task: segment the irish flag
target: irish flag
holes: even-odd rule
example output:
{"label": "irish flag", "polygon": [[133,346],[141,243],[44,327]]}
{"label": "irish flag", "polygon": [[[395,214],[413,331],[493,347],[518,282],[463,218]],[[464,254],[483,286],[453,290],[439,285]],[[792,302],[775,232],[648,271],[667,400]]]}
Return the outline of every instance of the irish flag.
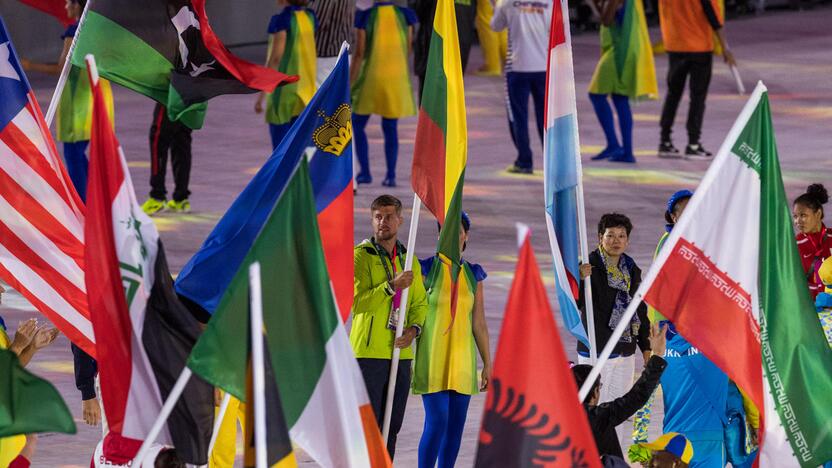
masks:
{"label": "irish flag", "polygon": [[[452,265],[458,265],[460,256],[459,235],[464,174],[467,157],[467,128],[462,71],[456,20],[453,0],[438,0],[431,39],[423,94],[419,112],[411,180],[414,191],[443,226],[437,250],[440,255],[450,260]],[[445,230],[444,223],[448,218],[454,221]]]}
{"label": "irish flag", "polygon": [[647,275],[639,293],[644,292],[644,300],[670,318],[681,334],[729,375],[761,409],[761,466],[793,466],[814,467],[832,459],[832,353],[827,343],[810,298],[794,239],[788,204],[783,184],[766,89],[760,82],[734,125],[710,168]]}
{"label": "irish flag", "polygon": [[246,369],[249,358],[248,266],[256,261],[260,263],[261,273],[266,282],[262,294],[263,316],[267,361],[271,362],[272,377],[279,391],[284,415],[292,441],[300,446],[322,466],[391,466],[357,363],[338,315],[321,242],[309,166],[305,157],[284,158],[280,172],[286,175],[277,199],[266,221],[221,299],[215,313],[189,359],[188,366],[197,374],[241,400],[246,401]]}

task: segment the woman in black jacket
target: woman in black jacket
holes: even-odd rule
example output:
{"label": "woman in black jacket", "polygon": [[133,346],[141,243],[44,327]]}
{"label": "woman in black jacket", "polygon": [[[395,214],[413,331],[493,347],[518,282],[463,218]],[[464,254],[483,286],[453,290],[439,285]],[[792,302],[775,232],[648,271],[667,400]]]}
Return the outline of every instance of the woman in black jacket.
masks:
{"label": "woman in black jacket", "polygon": [[[627,216],[616,213],[602,215],[598,225],[599,247],[589,254],[589,263],[580,266],[582,281],[589,276],[591,284],[597,354],[605,347],[641,282],[641,271],[632,258],[625,253],[629,245],[629,237],[633,225]],[[645,366],[650,358],[649,327],[646,304],[641,303],[615,348],[601,374],[601,386],[600,402],[610,401],[623,395],[630,389],[635,371],[635,355],[636,345],[642,351]],[[578,342],[579,363],[589,364],[589,350],[583,343]],[[584,290],[581,286],[578,305],[581,309],[583,324],[587,327]]]}
{"label": "woman in black jacket", "polygon": [[[599,397],[604,386],[596,381],[586,399],[584,405],[588,419],[599,453],[602,457],[611,455],[624,458],[615,428],[636,413],[648,400],[659,384],[661,376],[667,365],[666,361],[659,356],[664,354],[666,343],[666,325],[660,328],[658,324],[654,324],[652,328],[645,326],[649,331],[649,340],[656,352],[648,361],[638,380],[624,395],[606,403],[599,403]],[[586,365],[575,365],[572,370],[579,388],[583,385],[593,367]]]}

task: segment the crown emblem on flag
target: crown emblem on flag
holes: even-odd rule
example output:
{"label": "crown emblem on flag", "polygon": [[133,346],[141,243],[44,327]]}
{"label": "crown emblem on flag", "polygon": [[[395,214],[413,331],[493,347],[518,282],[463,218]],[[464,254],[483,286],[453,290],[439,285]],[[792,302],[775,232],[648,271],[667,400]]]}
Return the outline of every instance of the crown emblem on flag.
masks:
{"label": "crown emblem on flag", "polygon": [[348,104],[344,103],[339,106],[331,116],[327,116],[324,111],[318,111],[318,115],[324,118],[324,123],[314,131],[312,137],[317,147],[323,151],[328,152],[337,156],[341,155],[346,145],[350,143],[352,137],[351,108]]}

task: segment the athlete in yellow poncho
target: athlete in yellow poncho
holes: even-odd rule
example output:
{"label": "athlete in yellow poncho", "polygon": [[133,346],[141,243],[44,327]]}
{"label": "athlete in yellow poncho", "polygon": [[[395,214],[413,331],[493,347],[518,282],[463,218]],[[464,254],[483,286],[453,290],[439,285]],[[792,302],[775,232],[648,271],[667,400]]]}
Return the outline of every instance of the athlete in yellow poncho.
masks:
{"label": "athlete in yellow poncho", "polygon": [[[636,161],[633,154],[632,131],[633,120],[629,99],[656,98],[658,93],[652,52],[641,0],[597,0],[596,4],[601,12],[601,56],[592,78],[589,88],[589,96],[606,138],[606,148],[591,159],[595,160],[606,159],[616,162],[632,163]],[[610,94],[618,115],[622,142],[619,144],[614,125],[612,110],[607,99]]]}
{"label": "athlete in yellow poncho", "polygon": [[353,111],[352,115],[355,147],[360,168],[355,181],[360,184],[371,183],[372,179],[369,164],[368,143],[365,128],[371,114],[381,115],[387,169],[387,173],[382,185],[392,187],[396,185],[396,165],[398,153],[398,138],[397,127],[398,119],[415,115],[416,108],[408,59],[412,46],[413,26],[417,21],[415,13],[408,8],[399,7],[388,1],[377,1],[371,9],[357,11],[355,23],[357,42],[351,68]]}
{"label": "athlete in yellow poncho", "polygon": [[288,75],[298,75],[298,81],[276,88],[274,92],[267,95],[261,92],[255,104],[255,112],[262,113],[264,97],[267,101],[265,118],[269,126],[272,147],[276,148],[290,128],[292,124],[304,109],[316,92],[316,44],[314,35],[316,24],[314,13],[306,7],[308,0],[287,0],[288,4],[280,13],[272,17],[268,27],[269,39],[266,65]]}
{"label": "athlete in yellow poncho", "polygon": [[[428,290],[428,310],[418,341],[413,373],[412,389],[415,394],[421,394],[425,410],[425,424],[419,447],[419,466],[435,466],[438,458],[439,466],[453,466],[459,449],[471,395],[487,388],[490,376],[491,363],[488,333],[484,313],[484,293],[483,282],[487,275],[479,265],[462,260],[455,281],[452,276],[453,269],[446,257],[437,255],[421,262],[422,272],[427,273],[425,285]],[[459,244],[464,251],[471,223],[467,214],[463,213]],[[482,383],[478,386],[477,371],[477,349],[483,361]]]}

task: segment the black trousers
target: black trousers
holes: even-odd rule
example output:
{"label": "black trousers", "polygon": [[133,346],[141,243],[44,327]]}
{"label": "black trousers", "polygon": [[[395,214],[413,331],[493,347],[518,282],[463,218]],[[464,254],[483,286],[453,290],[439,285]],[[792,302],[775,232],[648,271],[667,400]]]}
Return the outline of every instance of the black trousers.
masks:
{"label": "black trousers", "polygon": [[[369,399],[376,416],[380,431],[382,430],[391,363],[390,359],[357,358],[369,396]],[[411,382],[411,366],[412,360],[400,360],[398,370],[387,445],[387,449],[392,461],[394,455],[397,435],[402,426]]]}
{"label": "black trousers", "polygon": [[171,156],[171,163],[174,180],[173,200],[180,201],[187,199],[190,193],[188,188],[192,161],[191,145],[192,141],[191,129],[180,122],[173,122],[168,119],[166,108],[157,102],[154,112],[153,122],[150,131],[151,174],[150,179],[151,191],[149,196],[161,200],[166,199],[167,190],[165,186],[166,170],[169,151]]}
{"label": "black trousers", "polygon": [[693,144],[699,143],[707,95],[712,72],[713,56],[711,52],[692,53],[668,52],[669,60],[669,67],[667,75],[667,91],[660,120],[662,141],[668,141],[670,137],[678,106],[683,94],[686,81],[689,76],[690,102],[687,121],[688,143]]}

